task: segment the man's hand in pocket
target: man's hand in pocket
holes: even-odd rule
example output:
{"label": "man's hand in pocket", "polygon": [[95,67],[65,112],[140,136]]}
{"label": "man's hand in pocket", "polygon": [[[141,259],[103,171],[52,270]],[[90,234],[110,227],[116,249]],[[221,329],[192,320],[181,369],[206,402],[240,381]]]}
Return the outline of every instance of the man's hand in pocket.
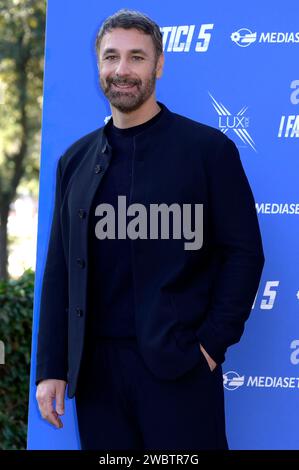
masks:
{"label": "man's hand in pocket", "polygon": [[206,351],[200,343],[200,349],[203,354],[204,354],[205,358],[206,359],[211,370],[212,371],[216,368],[217,364]]}

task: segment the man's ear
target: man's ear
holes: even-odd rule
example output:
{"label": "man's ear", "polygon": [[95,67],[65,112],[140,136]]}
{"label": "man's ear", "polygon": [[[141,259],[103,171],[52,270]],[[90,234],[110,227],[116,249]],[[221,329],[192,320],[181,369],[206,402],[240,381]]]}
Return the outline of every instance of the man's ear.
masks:
{"label": "man's ear", "polygon": [[163,72],[164,61],[165,61],[164,53],[162,52],[159,57],[157,62],[156,69],[156,78],[160,78],[162,76]]}

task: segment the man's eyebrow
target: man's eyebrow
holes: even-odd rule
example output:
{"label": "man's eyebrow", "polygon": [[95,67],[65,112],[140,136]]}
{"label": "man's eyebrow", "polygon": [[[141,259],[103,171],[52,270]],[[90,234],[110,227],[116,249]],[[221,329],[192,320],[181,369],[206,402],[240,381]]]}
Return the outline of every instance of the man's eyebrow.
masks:
{"label": "man's eyebrow", "polygon": [[[139,49],[135,48],[137,49],[131,49],[129,52],[133,54],[141,54],[145,56],[149,56],[148,55],[143,49],[137,48]],[[117,53],[118,51],[117,49],[113,48],[108,48],[103,51],[103,55],[105,55],[109,53]]]}
{"label": "man's eyebrow", "polygon": [[103,55],[107,54],[108,53],[113,53],[117,52],[117,50],[113,48],[108,48],[103,51]]}
{"label": "man's eyebrow", "polygon": [[140,49],[134,49],[130,50],[131,53],[138,54],[142,54],[146,56],[147,56],[147,54],[144,50],[139,48]]}

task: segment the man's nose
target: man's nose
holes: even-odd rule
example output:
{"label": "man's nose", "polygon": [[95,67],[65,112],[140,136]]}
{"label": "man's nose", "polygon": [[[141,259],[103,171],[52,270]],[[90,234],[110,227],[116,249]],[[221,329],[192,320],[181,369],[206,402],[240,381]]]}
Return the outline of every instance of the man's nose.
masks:
{"label": "man's nose", "polygon": [[127,75],[131,72],[130,71],[129,65],[126,59],[120,59],[117,65],[115,72],[116,74],[121,76],[123,75]]}

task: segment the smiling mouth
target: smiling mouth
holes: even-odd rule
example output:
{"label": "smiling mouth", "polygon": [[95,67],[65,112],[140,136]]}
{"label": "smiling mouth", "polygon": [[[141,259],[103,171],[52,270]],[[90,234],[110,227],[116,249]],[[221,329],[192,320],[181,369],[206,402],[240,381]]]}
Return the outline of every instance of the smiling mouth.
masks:
{"label": "smiling mouth", "polygon": [[124,89],[122,90],[129,89],[130,89],[136,86],[135,84],[118,84],[112,83],[113,86],[119,89]]}

